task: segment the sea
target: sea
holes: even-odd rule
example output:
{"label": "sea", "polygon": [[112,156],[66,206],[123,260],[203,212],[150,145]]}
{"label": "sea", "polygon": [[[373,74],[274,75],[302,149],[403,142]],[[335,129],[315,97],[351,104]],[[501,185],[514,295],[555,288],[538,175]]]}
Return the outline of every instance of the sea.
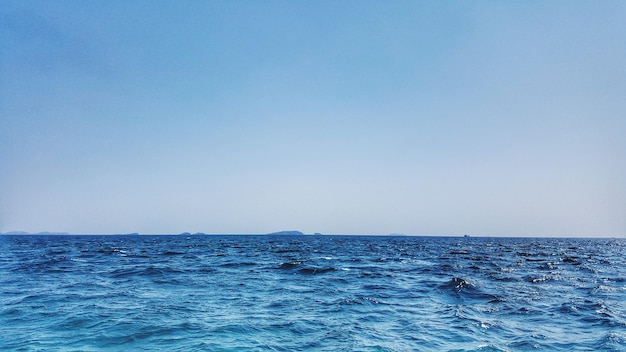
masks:
{"label": "sea", "polygon": [[626,239],[516,238],[306,235],[152,235],[96,236],[0,235],[0,351],[626,351]]}

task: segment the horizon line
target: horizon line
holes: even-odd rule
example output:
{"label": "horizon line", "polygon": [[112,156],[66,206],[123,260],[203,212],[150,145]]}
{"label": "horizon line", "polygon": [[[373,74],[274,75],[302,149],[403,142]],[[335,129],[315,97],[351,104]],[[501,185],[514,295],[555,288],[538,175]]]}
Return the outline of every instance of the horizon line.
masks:
{"label": "horizon line", "polygon": [[142,233],[138,232],[118,233],[77,233],[50,231],[33,232],[23,231],[10,231],[6,232],[0,232],[0,235],[15,236],[19,236],[38,235],[42,236],[46,235],[51,236],[269,236],[273,235],[278,236],[292,237],[297,236],[356,236],[401,237],[443,237],[478,238],[556,238],[599,239],[609,239],[626,238],[626,235],[551,235],[547,236],[535,235],[497,235],[467,234],[446,234],[442,235],[434,234],[416,234],[394,233],[321,233],[317,232],[313,233],[305,233],[298,231],[282,231],[266,233],[208,233],[204,232],[158,233]]}

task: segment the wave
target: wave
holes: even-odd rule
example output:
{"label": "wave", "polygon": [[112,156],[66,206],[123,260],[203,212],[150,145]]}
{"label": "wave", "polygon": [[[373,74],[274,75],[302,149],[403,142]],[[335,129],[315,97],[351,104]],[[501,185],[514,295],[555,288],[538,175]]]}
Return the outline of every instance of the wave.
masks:
{"label": "wave", "polygon": [[626,290],[626,241],[539,239],[515,239],[311,236],[292,241],[280,241],[263,236],[198,236],[68,237],[58,238],[0,238],[0,350],[170,350],[175,351],[238,350],[275,351],[304,350],[421,351],[626,350]]}

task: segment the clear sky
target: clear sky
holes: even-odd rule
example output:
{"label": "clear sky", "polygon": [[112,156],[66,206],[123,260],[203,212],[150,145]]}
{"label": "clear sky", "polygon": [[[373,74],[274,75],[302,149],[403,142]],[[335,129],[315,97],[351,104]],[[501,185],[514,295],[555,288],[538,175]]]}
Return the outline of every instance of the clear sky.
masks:
{"label": "clear sky", "polygon": [[626,1],[61,1],[0,0],[0,231],[65,231],[75,233],[178,233],[184,231],[214,233],[258,233],[296,229],[308,233],[448,235],[525,236],[626,236]]}

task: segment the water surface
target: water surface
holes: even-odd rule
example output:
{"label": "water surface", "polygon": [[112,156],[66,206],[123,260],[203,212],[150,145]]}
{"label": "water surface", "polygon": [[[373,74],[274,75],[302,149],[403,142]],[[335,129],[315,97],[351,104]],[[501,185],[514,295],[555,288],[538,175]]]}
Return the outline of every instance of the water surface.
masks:
{"label": "water surface", "polygon": [[0,237],[0,351],[451,351],[626,351],[626,239],[543,239],[331,236],[4,236]]}

